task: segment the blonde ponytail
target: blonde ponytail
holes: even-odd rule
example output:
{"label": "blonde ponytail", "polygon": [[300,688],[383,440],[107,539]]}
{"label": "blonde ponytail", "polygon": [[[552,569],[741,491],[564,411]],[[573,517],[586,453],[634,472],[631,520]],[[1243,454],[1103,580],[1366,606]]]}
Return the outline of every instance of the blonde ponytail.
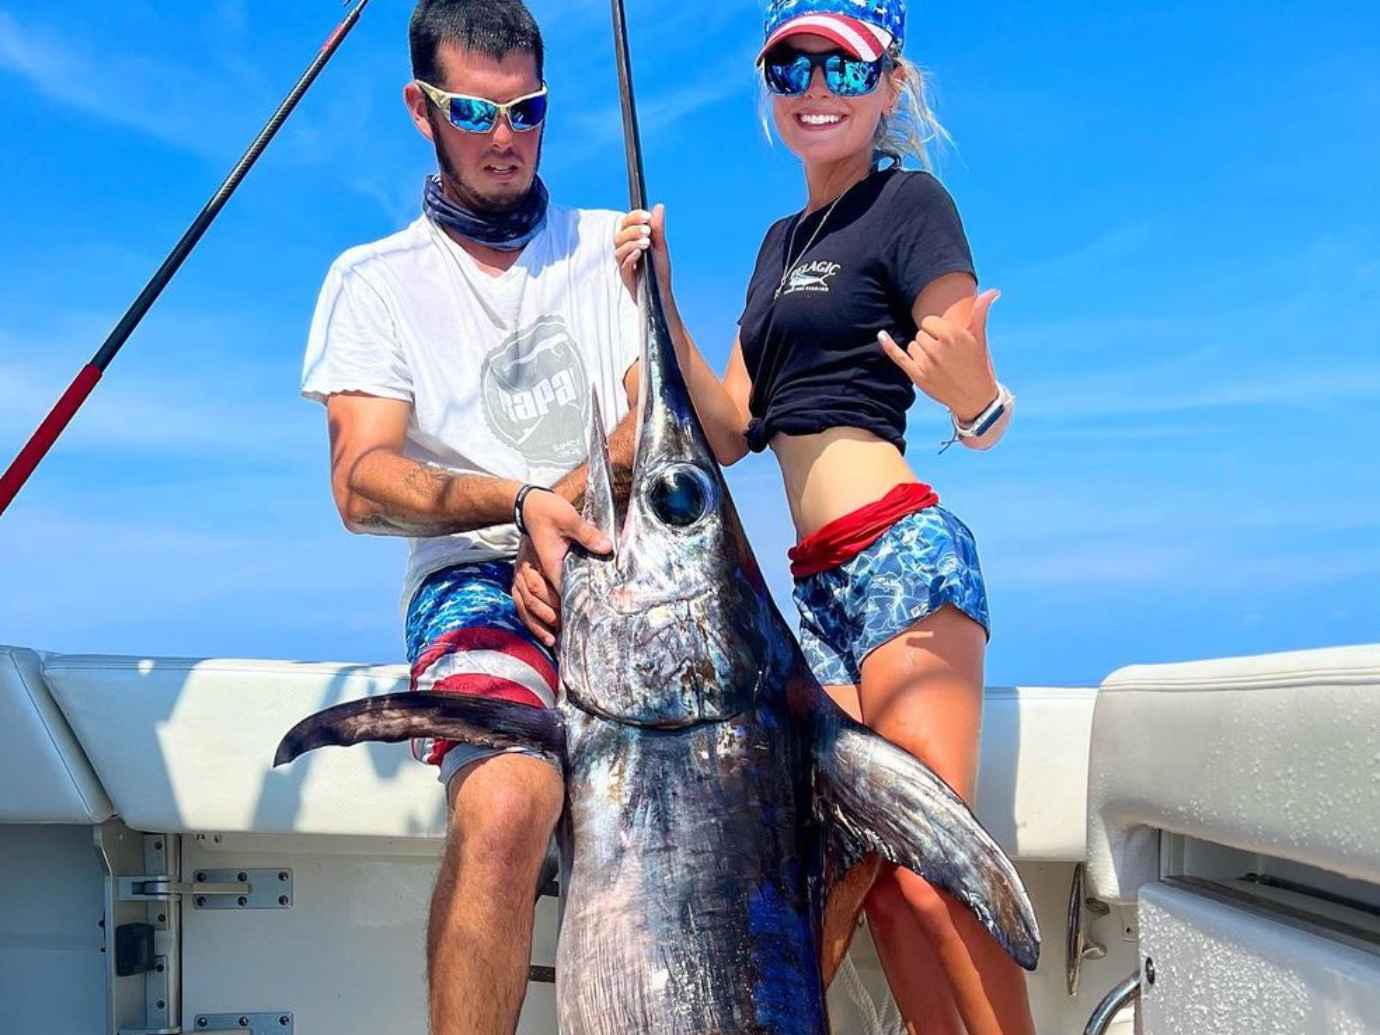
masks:
{"label": "blonde ponytail", "polygon": [[899,167],[908,158],[927,171],[935,173],[935,157],[952,143],[952,138],[936,116],[931,105],[929,76],[905,57],[897,57],[890,74],[898,92],[896,107],[880,119],[873,147],[880,160],[888,160]]}

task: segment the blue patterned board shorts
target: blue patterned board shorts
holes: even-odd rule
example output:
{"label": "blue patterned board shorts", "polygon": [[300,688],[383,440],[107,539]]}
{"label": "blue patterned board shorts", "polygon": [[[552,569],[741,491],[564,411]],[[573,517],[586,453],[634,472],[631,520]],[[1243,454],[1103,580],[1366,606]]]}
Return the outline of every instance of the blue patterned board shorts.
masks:
{"label": "blue patterned board shorts", "polygon": [[[558,683],[554,658],[519,619],[511,594],[514,576],[514,564],[498,561],[457,565],[434,573],[423,582],[409,605],[405,631],[407,655],[411,668],[412,690],[455,693],[511,701],[535,707],[554,707]],[[461,768],[505,752],[424,738],[413,742],[413,754],[418,760],[440,767],[440,780],[445,785]]]}
{"label": "blue patterned board shorts", "polygon": [[991,637],[987,596],[974,537],[965,524],[937,505],[902,518],[866,550],[839,567],[797,581],[794,596],[801,618],[800,642],[807,660],[822,685],[858,685],[861,680],[861,665],[868,654],[947,605],[952,605],[981,625]]}

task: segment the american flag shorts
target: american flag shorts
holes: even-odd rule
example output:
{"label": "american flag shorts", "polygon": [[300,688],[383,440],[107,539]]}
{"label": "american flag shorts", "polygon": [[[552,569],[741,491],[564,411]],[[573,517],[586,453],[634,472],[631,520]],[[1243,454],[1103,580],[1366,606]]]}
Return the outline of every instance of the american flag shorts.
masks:
{"label": "american flag shorts", "polygon": [[[451,566],[428,577],[413,597],[406,620],[406,642],[413,690],[452,693],[511,701],[536,707],[554,707],[558,683],[554,658],[521,623],[511,596],[514,573],[513,563],[494,561]],[[455,743],[427,738],[413,741],[412,752],[418,760],[438,767]]]}

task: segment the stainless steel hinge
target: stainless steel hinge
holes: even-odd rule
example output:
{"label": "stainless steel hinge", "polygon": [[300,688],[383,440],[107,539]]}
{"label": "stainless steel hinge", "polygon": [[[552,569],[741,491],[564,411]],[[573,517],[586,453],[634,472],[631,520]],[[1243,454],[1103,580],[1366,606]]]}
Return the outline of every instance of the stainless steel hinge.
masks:
{"label": "stainless steel hinge", "polygon": [[194,881],[185,882],[166,875],[120,876],[118,883],[120,901],[168,901],[175,898],[190,902],[195,909],[290,909],[293,901],[293,876],[290,868],[244,870],[220,869],[196,871]]}
{"label": "stainless steel hinge", "polygon": [[197,1014],[188,1032],[204,1035],[293,1035],[294,1027],[293,1015],[289,1012],[269,1012],[265,1013],[239,1013]]}
{"label": "stainless steel hinge", "polygon": [[157,879],[173,884],[181,870],[181,839],[171,834],[146,834],[133,831],[115,818],[94,829],[94,843],[106,875],[104,917],[107,1021],[105,1031],[131,1035],[179,1035],[181,975],[180,940],[182,900],[177,896],[126,896],[123,892],[131,874],[150,873],[168,875]]}
{"label": "stainless steel hinge", "polygon": [[207,1035],[294,1035],[294,1018],[290,1012],[200,1014],[195,1017],[190,1029],[186,1032],[182,1027],[151,1029],[120,1028],[119,1035]]}

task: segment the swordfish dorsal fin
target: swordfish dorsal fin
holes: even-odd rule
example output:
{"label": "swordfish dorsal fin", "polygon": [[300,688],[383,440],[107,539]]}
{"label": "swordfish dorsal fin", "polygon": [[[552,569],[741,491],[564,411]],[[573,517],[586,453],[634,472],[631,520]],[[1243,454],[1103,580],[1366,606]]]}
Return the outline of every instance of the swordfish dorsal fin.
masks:
{"label": "swordfish dorsal fin", "polygon": [[405,693],[364,699],[336,706],[303,720],[284,737],[275,756],[274,767],[286,764],[311,750],[328,746],[350,746],[365,742],[399,742],[421,737],[432,737],[490,749],[531,748],[562,760],[565,752],[565,727],[558,711],[511,702],[441,693]]}
{"label": "swordfish dorsal fin", "polygon": [[977,821],[964,801],[923,763],[875,733],[849,719],[841,710],[820,708],[814,757],[818,776],[816,805],[831,837],[841,840],[850,857],[873,852],[890,862],[909,869],[962,902],[1021,966],[1032,971],[1038,962],[1040,939],[1035,913],[1013,864]]}

